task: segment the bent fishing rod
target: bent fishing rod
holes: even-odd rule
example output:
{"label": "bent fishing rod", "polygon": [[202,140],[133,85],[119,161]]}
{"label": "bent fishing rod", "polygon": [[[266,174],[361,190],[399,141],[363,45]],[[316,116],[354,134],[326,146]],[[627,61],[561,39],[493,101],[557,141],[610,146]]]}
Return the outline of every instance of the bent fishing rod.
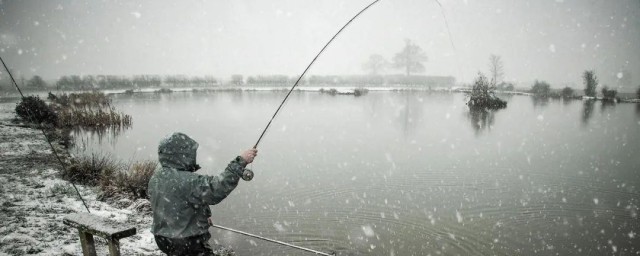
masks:
{"label": "bent fishing rod", "polygon": [[[297,86],[306,73],[328,46],[348,25],[361,14],[367,10],[372,6],[380,0],[376,0],[371,3],[365,7],[354,16],[344,25],[341,28],[324,46],[307,66],[305,69],[288,92],[276,110],[264,129],[253,147],[255,149],[259,144],[266,132],[284,104],[287,100],[290,95]],[[444,8],[439,0],[435,0],[442,12],[447,30],[449,38],[452,47],[456,52],[456,48],[453,42],[448,22],[446,16],[444,12]]]}
{"label": "bent fishing rod", "polygon": [[[354,16],[344,25],[333,36],[316,55],[311,62],[310,62],[291,88],[286,95],[263,130],[253,148],[256,149],[264,135],[290,95],[297,86],[306,73],[328,46],[351,22],[380,0],[375,0],[365,7]],[[335,255],[335,253],[329,254],[298,246],[272,239],[267,238],[241,231],[217,225],[213,224],[210,226],[225,230],[226,230],[248,236],[275,243],[321,255]],[[452,38],[447,18],[442,5],[439,0],[435,0],[441,10],[448,34],[449,40],[454,51],[457,51]],[[245,169],[242,176],[243,180],[249,181],[253,178],[254,174],[251,170]]]}
{"label": "bent fishing rod", "polygon": [[[381,0],[375,0],[362,9],[340,28],[316,55],[313,59],[307,66],[286,95],[261,133],[253,148],[256,149],[264,135],[290,95],[310,68],[318,58],[335,38],[354,20],[373,5]],[[211,226],[221,229],[256,238],[266,241],[313,253],[326,256],[335,255],[335,253],[329,254],[311,249],[268,238],[233,229],[213,224]],[[242,180],[249,181],[253,178],[254,174],[250,169],[244,169],[242,176]]]}
{"label": "bent fishing rod", "polygon": [[[66,164],[62,161],[56,150],[52,144],[50,138],[46,133],[43,126],[38,122],[37,126],[44,136],[46,141],[51,149],[53,154],[65,172],[68,172]],[[9,69],[2,58],[0,56],[0,59],[12,82],[14,84],[20,95],[23,102],[26,98],[15,80]],[[75,185],[72,180],[68,181],[71,183],[78,196],[82,202],[86,210],[90,213],[89,207],[87,205],[84,199]],[[27,112],[30,120],[34,120],[32,110],[33,109],[27,108]]]}

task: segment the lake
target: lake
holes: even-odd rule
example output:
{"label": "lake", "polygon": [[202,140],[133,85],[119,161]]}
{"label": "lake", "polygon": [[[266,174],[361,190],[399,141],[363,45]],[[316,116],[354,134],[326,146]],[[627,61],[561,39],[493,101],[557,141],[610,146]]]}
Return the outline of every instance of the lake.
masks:
{"label": "lake", "polygon": [[[241,181],[237,189],[223,202],[212,207],[214,221],[220,225],[327,252],[334,251],[341,255],[589,255],[640,253],[640,222],[638,218],[640,190],[640,108],[635,104],[612,105],[587,101],[535,100],[528,96],[499,96],[508,101],[508,108],[496,111],[469,112],[462,93],[413,91],[409,92],[370,92],[364,96],[330,95],[313,92],[294,92],[260,143],[258,157],[250,167],[256,172],[251,182]],[[252,147],[287,91],[229,91],[222,92],[113,95],[115,108],[133,116],[133,126],[127,130],[102,134],[82,132],[77,135],[77,152],[85,154],[96,151],[108,152],[124,161],[147,159],[157,160],[157,145],[163,137],[175,131],[185,132],[199,142],[198,161],[202,167],[201,174],[215,174],[244,149]],[[306,255],[302,252],[226,231],[212,230],[213,240],[231,247],[240,255]]]}

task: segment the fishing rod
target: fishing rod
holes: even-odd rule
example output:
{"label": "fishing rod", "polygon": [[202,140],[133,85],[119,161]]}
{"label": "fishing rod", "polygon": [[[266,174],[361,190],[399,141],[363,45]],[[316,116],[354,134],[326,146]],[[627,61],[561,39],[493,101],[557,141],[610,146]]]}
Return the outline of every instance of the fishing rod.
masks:
{"label": "fishing rod", "polygon": [[[38,122],[37,126],[44,136],[54,155],[61,166],[65,172],[68,172],[66,164],[62,161],[56,150],[52,144],[50,138],[46,133],[43,126]],[[9,69],[2,58],[0,56],[0,61],[1,61],[5,69],[9,75],[13,83],[21,96],[21,99],[24,101],[26,98],[15,80]],[[75,190],[78,196],[82,202],[86,210],[90,213],[89,207],[87,205],[84,199],[77,188],[75,184],[70,179],[69,183],[70,182]],[[27,108],[27,112],[30,118],[29,119],[33,120],[33,114],[31,109]]]}
{"label": "fishing rod", "polygon": [[[324,46],[307,66],[303,72],[298,78],[276,110],[259,137],[253,148],[256,149],[274,119],[292,92],[312,65],[334,39],[356,18],[361,14],[379,1],[380,0],[375,0],[364,8],[349,20]],[[314,250],[280,241],[263,237],[242,231],[237,230],[218,225],[211,224],[212,227],[229,231],[252,237],[290,247],[314,253],[318,255],[330,256],[336,253],[329,254]],[[441,9],[445,22],[450,42],[454,50],[456,50],[451,34],[446,16],[442,4],[437,0],[435,0]],[[253,179],[253,173],[250,169],[245,169],[242,178],[247,181]]]}
{"label": "fishing rod", "polygon": [[[276,110],[264,129],[253,147],[255,149],[257,148],[261,140],[286,101],[293,91],[298,85],[302,78],[317,59],[334,39],[354,20],[364,12],[380,0],[375,0],[362,9],[340,28],[315,56],[311,62],[310,62],[291,88]],[[211,226],[221,229],[230,231],[244,235],[279,244],[320,255],[328,256],[335,255],[335,253],[329,254],[311,249],[268,238],[233,229],[213,224]],[[250,181],[254,175],[253,171],[245,168],[242,175],[243,180]]]}

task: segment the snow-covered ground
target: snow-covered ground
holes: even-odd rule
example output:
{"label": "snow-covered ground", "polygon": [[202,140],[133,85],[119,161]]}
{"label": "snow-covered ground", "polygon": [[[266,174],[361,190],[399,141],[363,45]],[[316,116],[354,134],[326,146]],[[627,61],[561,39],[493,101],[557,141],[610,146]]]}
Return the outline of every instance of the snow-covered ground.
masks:
{"label": "snow-covered ground", "polygon": [[[14,104],[0,104],[0,256],[29,254],[42,255],[82,255],[79,238],[76,230],[63,224],[63,217],[70,213],[86,211],[69,182],[59,179],[57,173],[60,166],[51,153],[51,150],[39,130],[18,126],[10,121],[14,117],[13,110]],[[96,200],[97,191],[93,187],[77,186],[80,192],[87,202],[92,214],[128,224],[137,227],[137,235],[120,240],[122,255],[163,255],[158,249],[150,232],[151,216],[148,210],[148,201],[144,200],[132,201],[123,199],[112,203],[107,203]],[[106,255],[108,251],[105,241],[96,237],[96,245],[99,255]]]}

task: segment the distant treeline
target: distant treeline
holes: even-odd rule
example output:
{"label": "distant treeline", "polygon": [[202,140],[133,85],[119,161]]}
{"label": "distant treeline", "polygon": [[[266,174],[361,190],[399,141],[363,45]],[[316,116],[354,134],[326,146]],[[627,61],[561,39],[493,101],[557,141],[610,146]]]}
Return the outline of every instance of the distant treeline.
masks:
{"label": "distant treeline", "polygon": [[[23,77],[17,81],[19,86],[23,89],[28,90],[40,90],[56,88],[62,90],[82,90],[105,89],[125,89],[136,88],[159,87],[161,86],[166,87],[203,86],[213,86],[218,85],[218,80],[212,76],[194,77],[183,75],[166,75],[168,76],[152,75],[118,76],[114,75],[87,75],[83,76],[77,75],[62,76],[58,80],[47,83],[41,77],[36,75],[26,81]],[[0,90],[14,90],[13,86],[9,78],[0,80]]]}
{"label": "distant treeline", "polygon": [[[412,86],[451,87],[455,85],[455,78],[450,76],[435,76],[413,75],[409,76],[401,75],[346,75],[342,76],[334,75],[313,75],[306,78],[302,79],[301,84],[314,85],[346,85],[369,86],[396,85]],[[250,76],[244,82],[239,74],[232,76],[232,82],[236,84],[259,85],[290,85],[294,83],[298,77],[291,77],[284,75]]]}
{"label": "distant treeline", "polygon": [[[199,87],[218,86],[222,84],[219,80],[212,76],[194,77],[183,75],[169,75],[165,76],[153,75],[120,76],[112,75],[74,75],[62,76],[58,80],[47,82],[37,75],[27,80],[23,78],[19,79],[18,83],[24,90],[49,90],[54,88],[62,90],[124,89],[158,87],[182,87],[195,86]],[[316,86],[337,85],[366,86],[392,86],[396,85],[422,87],[451,87],[455,85],[455,78],[450,76],[398,75],[312,75],[302,79],[300,84]],[[245,79],[242,75],[232,75],[226,84],[233,86],[249,85],[254,86],[289,86],[296,82],[297,77],[282,75],[267,75],[249,76]],[[14,88],[8,79],[0,79],[0,91]]]}
{"label": "distant treeline", "polygon": [[137,75],[132,77],[108,75],[100,75],[94,76],[90,75],[84,76],[73,75],[69,76],[62,76],[55,84],[56,87],[60,89],[115,89],[138,88],[166,86],[172,87],[189,86],[209,86],[216,85],[218,82],[216,78],[210,76],[200,77],[191,77],[183,75],[171,75],[167,76],[151,75]]}

